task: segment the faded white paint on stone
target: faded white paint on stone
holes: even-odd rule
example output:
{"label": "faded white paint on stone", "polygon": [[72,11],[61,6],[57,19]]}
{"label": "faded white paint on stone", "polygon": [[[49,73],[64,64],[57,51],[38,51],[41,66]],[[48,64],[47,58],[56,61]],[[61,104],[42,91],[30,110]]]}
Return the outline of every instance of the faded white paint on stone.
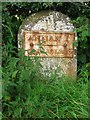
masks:
{"label": "faded white paint on stone", "polygon": [[[26,31],[34,31],[39,30],[37,31],[41,30],[45,31],[62,32],[74,32],[75,30],[74,26],[73,25],[70,21],[70,18],[63,14],[59,12],[53,11],[43,11],[33,14],[24,20],[21,26],[20,27],[18,35],[18,47],[20,48],[22,47],[23,39],[24,39],[23,36],[23,32]],[[77,66],[77,62],[76,53],[74,53],[74,57],[72,58],[39,58],[43,61],[41,63],[43,67],[42,69],[42,73],[46,74],[50,76],[51,71],[53,74],[56,70],[56,74],[59,74],[60,77],[63,73],[71,76],[76,76]],[[75,49],[77,48],[73,48]],[[77,50],[73,50],[75,51]]]}

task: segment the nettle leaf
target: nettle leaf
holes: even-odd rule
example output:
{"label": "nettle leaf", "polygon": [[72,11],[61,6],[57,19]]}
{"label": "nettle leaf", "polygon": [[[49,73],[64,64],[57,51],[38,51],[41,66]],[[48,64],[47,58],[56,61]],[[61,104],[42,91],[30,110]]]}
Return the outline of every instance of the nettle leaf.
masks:
{"label": "nettle leaf", "polygon": [[40,52],[47,55],[47,53],[45,51],[41,50],[40,51]]}
{"label": "nettle leaf", "polygon": [[80,35],[84,36],[88,36],[88,31],[82,31],[82,34]]}
{"label": "nettle leaf", "polygon": [[34,49],[29,53],[32,54],[36,52],[36,50]]}
{"label": "nettle leaf", "polygon": [[18,71],[19,70],[17,70],[13,72],[12,77],[13,78],[15,78]]}
{"label": "nettle leaf", "polygon": [[13,66],[16,66],[19,60],[19,58],[12,57],[11,59]]}
{"label": "nettle leaf", "polygon": [[78,47],[78,41],[74,41],[73,44],[75,47]]}

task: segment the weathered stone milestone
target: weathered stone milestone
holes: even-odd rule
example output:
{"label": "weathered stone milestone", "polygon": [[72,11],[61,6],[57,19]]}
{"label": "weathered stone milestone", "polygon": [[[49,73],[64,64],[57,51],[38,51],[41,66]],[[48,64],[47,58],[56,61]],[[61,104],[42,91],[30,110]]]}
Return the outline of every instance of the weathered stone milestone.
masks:
{"label": "weathered stone milestone", "polygon": [[[26,50],[25,53],[26,56],[36,56],[36,55],[41,59],[41,63],[43,67],[41,70],[42,72],[42,74],[50,75],[51,72],[53,72],[53,74],[56,69],[59,76],[63,76],[61,75],[64,74],[71,76],[76,76],[77,66],[76,49],[73,45],[73,43],[76,39],[75,27],[73,25],[70,20],[70,18],[63,14],[59,12],[55,11],[42,11],[37,13],[36,13],[26,18],[25,20],[20,27],[18,35],[18,47],[23,49]],[[31,54],[30,53],[34,48],[35,52]],[[42,48],[45,53],[42,53]]]}

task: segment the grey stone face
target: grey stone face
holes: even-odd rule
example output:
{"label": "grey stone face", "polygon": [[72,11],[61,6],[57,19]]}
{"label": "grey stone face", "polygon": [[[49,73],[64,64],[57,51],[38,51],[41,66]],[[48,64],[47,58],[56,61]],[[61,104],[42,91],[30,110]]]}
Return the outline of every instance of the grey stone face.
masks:
{"label": "grey stone face", "polygon": [[[44,31],[61,32],[75,32],[75,28],[72,23],[71,24],[70,18],[63,14],[59,12],[53,11],[43,11],[33,14],[25,19],[20,27],[18,34],[18,47],[21,48],[23,43],[24,38],[23,37],[23,32],[26,31],[42,31],[40,30]],[[51,58],[53,57],[49,58],[39,58],[43,61],[41,63],[43,67],[41,71],[42,71],[42,73],[50,76],[50,73],[55,73],[53,72],[57,71],[56,74],[59,74],[57,75],[62,76],[62,74],[65,74],[71,76],[76,76],[77,66],[77,60],[76,53],[74,53],[74,57],[70,58]],[[75,49],[77,48],[74,48],[74,51],[76,51]],[[76,37],[75,38],[76,40]]]}

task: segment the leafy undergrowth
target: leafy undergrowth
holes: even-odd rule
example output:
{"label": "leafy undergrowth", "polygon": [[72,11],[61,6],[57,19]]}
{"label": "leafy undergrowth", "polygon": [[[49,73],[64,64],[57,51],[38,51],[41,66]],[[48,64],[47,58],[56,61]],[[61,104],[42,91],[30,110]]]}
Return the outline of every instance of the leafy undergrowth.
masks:
{"label": "leafy undergrowth", "polygon": [[[21,3],[4,2],[2,5],[2,33],[3,37],[2,50],[2,67],[3,65],[2,72],[2,80],[3,86],[2,93],[2,107],[3,109],[2,114],[0,111],[0,115],[1,117],[1,113],[3,118],[8,118],[6,119],[13,118],[22,118],[20,119],[27,118],[81,118],[88,118],[88,79],[90,79],[90,73],[89,71],[90,67],[89,40],[90,36],[88,33],[88,21],[90,10],[90,4],[88,3],[74,3],[68,2],[68,4],[64,2],[60,3],[55,3],[53,2],[49,4],[48,2],[36,3],[21,2]],[[78,75],[76,83],[74,78],[69,78],[64,76],[60,78],[55,74],[48,78],[46,76],[46,78],[41,75],[39,71],[40,66],[40,62],[37,57],[31,59],[31,58],[23,56],[23,51],[19,51],[19,53],[18,54],[17,45],[17,35],[19,27],[23,20],[29,15],[38,11],[43,10],[47,8],[50,8],[50,4],[52,5],[51,6],[57,10],[62,12],[70,16],[75,24],[78,39],[77,40],[74,44],[77,48],[78,45]]]}
{"label": "leafy undergrowth", "polygon": [[64,76],[58,79],[56,75],[52,75],[50,78],[46,77],[46,78],[41,75],[39,71],[39,61],[37,57],[33,59],[23,56],[22,58],[22,52],[19,52],[19,58],[8,56],[7,64],[3,68],[3,95],[2,99],[3,103],[3,113],[2,117],[5,118],[53,118],[88,118],[88,82],[85,83],[80,81],[75,82],[75,80],[73,77],[72,79]]}

